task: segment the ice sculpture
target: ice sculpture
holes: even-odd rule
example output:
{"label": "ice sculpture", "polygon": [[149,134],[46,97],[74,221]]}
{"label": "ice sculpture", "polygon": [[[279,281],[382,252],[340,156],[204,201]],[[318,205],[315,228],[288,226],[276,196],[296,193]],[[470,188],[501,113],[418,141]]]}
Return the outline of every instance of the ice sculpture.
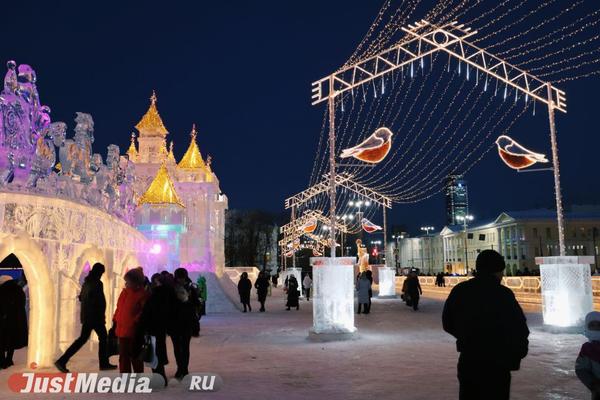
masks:
{"label": "ice sculpture", "polygon": [[38,139],[43,136],[50,124],[50,108],[40,105],[36,84],[36,74],[30,66],[24,64],[17,66],[16,62],[10,60],[7,64],[8,71],[5,76],[3,89],[0,95],[0,185],[5,185],[13,181],[19,184],[24,184],[28,178]]}
{"label": "ice sculpture", "polygon": [[394,268],[388,267],[383,266],[378,268],[379,292],[377,297],[384,298],[396,297],[395,282],[395,278],[396,272]]}
{"label": "ice sculpture", "polygon": [[355,257],[349,257],[331,258],[325,257],[310,258],[313,269],[313,325],[312,332],[316,334],[344,334],[356,332],[354,324],[354,271]]}
{"label": "ice sculpture", "polygon": [[594,256],[553,256],[549,257],[536,257],[536,263],[540,265],[543,312],[544,324],[551,327],[566,328],[579,328],[583,326],[586,314],[593,310],[593,303],[590,265],[594,263]]}

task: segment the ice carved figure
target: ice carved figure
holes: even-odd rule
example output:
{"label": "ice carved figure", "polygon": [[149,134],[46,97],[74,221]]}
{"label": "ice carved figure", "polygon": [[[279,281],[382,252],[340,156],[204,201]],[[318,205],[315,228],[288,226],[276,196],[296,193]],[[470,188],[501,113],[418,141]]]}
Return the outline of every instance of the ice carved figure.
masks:
{"label": "ice carved figure", "polygon": [[50,173],[56,161],[55,145],[59,146],[65,141],[66,128],[66,124],[62,122],[55,122],[50,124],[49,128],[38,139],[36,144],[35,153],[32,163],[31,169],[27,183],[27,187],[35,187],[40,178],[46,178]]}
{"label": "ice carved figure", "polygon": [[38,93],[36,85],[36,73],[30,66],[24,64],[17,66],[14,61],[8,61],[7,66],[8,70],[5,76],[3,90],[0,95],[0,185],[6,185],[14,180],[19,184],[24,183],[28,176],[31,161],[36,149],[37,140],[40,136],[50,125],[50,109],[45,106],[40,106]]}
{"label": "ice carved figure", "polygon": [[94,125],[91,115],[86,113],[77,112],[75,120],[76,124],[74,139],[67,139],[60,150],[60,158],[63,169],[63,174],[68,175],[73,175],[82,182],[90,182],[93,176],[90,166],[91,162]]}

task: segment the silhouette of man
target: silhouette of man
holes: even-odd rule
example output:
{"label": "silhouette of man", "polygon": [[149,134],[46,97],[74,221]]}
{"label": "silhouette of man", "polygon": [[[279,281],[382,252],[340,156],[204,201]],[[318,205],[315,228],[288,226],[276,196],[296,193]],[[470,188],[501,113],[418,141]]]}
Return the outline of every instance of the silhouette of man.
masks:
{"label": "silhouette of man", "polygon": [[66,366],[71,357],[80,350],[90,337],[92,330],[96,332],[99,342],[98,354],[100,370],[109,370],[116,369],[116,366],[109,363],[109,358],[107,350],[107,333],[105,325],[105,318],[106,304],[101,277],[105,270],[104,264],[95,263],[88,275],[85,279],[79,297],[81,304],[81,311],[80,315],[82,326],[80,335],[59,359],[55,363],[56,368],[63,373],[69,372]]}
{"label": "silhouette of man", "polygon": [[484,250],[478,256],[476,262],[476,273],[474,278],[459,284],[453,288],[445,304],[442,318],[444,330],[456,338],[457,350],[460,354],[458,364],[459,400],[505,400],[510,398],[511,371],[519,370],[521,360],[527,355],[529,332],[523,312],[511,290],[501,284],[505,263],[503,257],[495,250]]}

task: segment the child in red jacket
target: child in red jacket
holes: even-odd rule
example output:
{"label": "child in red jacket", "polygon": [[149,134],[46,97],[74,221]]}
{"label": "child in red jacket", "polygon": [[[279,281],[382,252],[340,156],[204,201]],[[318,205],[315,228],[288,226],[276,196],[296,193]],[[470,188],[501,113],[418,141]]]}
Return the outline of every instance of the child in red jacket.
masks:
{"label": "child in red jacket", "polygon": [[143,361],[138,358],[140,349],[139,324],[144,305],[148,295],[144,287],[144,282],[145,278],[141,266],[127,272],[124,277],[125,281],[125,287],[122,291],[119,297],[115,314],[113,319],[116,325],[116,335],[119,340],[119,369],[121,373],[128,373],[132,372],[139,373],[143,373]]}

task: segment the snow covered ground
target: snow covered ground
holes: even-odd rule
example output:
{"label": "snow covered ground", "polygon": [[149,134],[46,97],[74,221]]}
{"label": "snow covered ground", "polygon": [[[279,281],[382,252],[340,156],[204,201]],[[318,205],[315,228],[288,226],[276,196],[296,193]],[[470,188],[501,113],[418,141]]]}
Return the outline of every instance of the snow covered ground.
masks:
{"label": "snow covered ground", "polygon": [[[276,288],[267,302],[267,312],[216,314],[203,318],[201,337],[193,339],[190,371],[218,373],[223,379],[223,389],[214,393],[182,393],[184,389],[173,380],[167,390],[150,396],[154,398],[199,397],[209,399],[324,399],[328,400],[345,399],[457,399],[456,361],[457,355],[453,339],[441,330],[442,300],[423,298],[420,312],[414,312],[398,300],[374,300],[371,315],[356,315],[357,337],[351,341],[319,343],[308,340],[308,331],[312,322],[311,302],[301,301],[301,310],[286,311],[281,291]],[[527,315],[530,328],[530,355],[523,361],[521,370],[513,374],[512,399],[535,400],[586,399],[590,396],[574,375],[573,366],[580,346],[585,340],[583,336],[545,333],[541,329],[541,314],[534,312]],[[98,363],[89,345],[68,364],[72,371],[94,371]],[[0,381],[5,382],[8,374],[23,369],[24,351],[19,351],[18,359],[22,367],[0,372]],[[0,391],[0,398],[26,398],[9,394],[4,382]],[[174,358],[171,351],[167,374],[174,374]],[[117,395],[97,395],[103,398],[115,398]],[[51,398],[62,397],[46,395]]]}

